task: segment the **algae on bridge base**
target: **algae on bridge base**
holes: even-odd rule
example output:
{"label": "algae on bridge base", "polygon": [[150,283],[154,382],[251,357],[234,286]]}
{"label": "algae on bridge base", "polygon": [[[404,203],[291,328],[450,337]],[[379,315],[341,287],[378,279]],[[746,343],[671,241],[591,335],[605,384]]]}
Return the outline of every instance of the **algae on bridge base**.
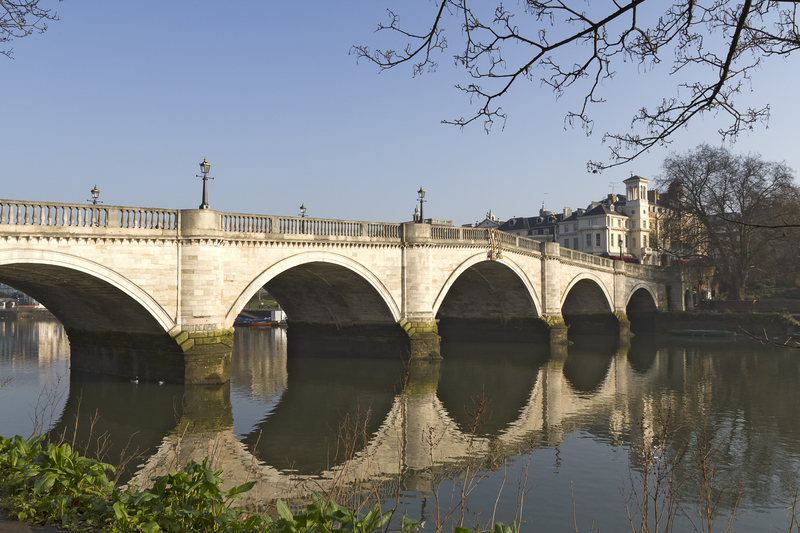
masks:
{"label": "algae on bridge base", "polygon": [[438,334],[438,328],[435,321],[410,321],[404,318],[399,323],[401,327],[405,330],[409,337],[410,344],[409,351],[411,359],[441,359],[441,338]]}

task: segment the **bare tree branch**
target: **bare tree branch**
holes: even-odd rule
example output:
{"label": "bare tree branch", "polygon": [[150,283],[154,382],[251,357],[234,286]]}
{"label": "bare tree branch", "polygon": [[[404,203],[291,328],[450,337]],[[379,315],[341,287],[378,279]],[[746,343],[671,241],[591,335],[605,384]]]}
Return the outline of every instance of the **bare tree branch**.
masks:
{"label": "bare tree branch", "polygon": [[[16,39],[25,37],[34,33],[44,33],[47,29],[47,22],[59,20],[57,14],[51,9],[46,9],[39,6],[41,0],[23,0],[19,1],[7,0],[0,0],[0,46],[4,47],[8,43]],[[0,49],[0,54],[12,59],[13,49]]]}
{"label": "bare tree branch", "polygon": [[643,106],[632,117],[630,133],[605,133],[602,141],[610,143],[610,163],[588,161],[587,168],[595,172],[631,161],[653,146],[668,144],[674,132],[707,113],[727,115],[730,122],[718,132],[723,139],[734,140],[739,133],[769,120],[770,105],[742,108],[735,100],[751,82],[751,74],[766,58],[789,56],[800,47],[796,3],[765,0],[675,0],[668,4],[647,0],[594,4],[584,0],[524,0],[514,8],[498,2],[484,24],[481,18],[489,13],[484,4],[462,0],[438,0],[430,29],[419,34],[401,28],[398,15],[389,10],[390,24],[378,26],[378,31],[389,30],[410,43],[402,52],[371,50],[365,46],[354,46],[350,52],[377,65],[382,71],[414,61],[413,75],[437,70],[433,52],[446,50],[448,43],[444,35],[451,18],[460,28],[460,51],[454,55],[455,64],[463,69],[473,81],[455,86],[479,106],[472,115],[442,121],[462,128],[480,120],[488,134],[495,120],[508,118],[498,103],[520,79],[535,80],[534,69],[541,68],[549,74],[537,79],[558,97],[571,90],[584,92],[580,108],[566,113],[565,123],[591,134],[595,126],[589,108],[605,101],[600,92],[603,82],[615,78],[614,65],[630,60],[646,70],[664,62],[671,64],[670,73],[678,79],[675,97],[660,98],[661,103],[650,108]]}

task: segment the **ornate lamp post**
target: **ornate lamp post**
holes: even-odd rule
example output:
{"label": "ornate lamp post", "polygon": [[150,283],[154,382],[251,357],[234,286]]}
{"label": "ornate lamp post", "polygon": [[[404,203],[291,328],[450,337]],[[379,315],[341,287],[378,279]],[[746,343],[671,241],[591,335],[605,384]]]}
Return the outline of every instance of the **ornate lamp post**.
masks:
{"label": "ornate lamp post", "polygon": [[[95,184],[93,190],[92,188],[90,192],[92,199],[92,205],[96,205],[103,202],[98,200],[99,195],[100,191]],[[95,226],[100,226],[100,214],[97,210],[93,210],[90,216],[94,219],[93,221]]]}
{"label": "ornate lamp post", "polygon": [[419,221],[420,223],[424,223],[425,218],[424,220],[423,204],[426,200],[425,199],[424,200],[426,191],[421,186],[419,190],[420,191],[417,191],[419,199],[420,205]]}
{"label": "ornate lamp post", "polygon": [[207,175],[210,170],[210,165],[204,156],[204,161],[200,163],[202,175],[195,175],[203,179],[203,183],[202,202],[198,209],[209,209],[207,198],[207,179],[215,179]]}
{"label": "ornate lamp post", "polygon": [[300,215],[303,219],[304,218],[307,216],[306,212],[307,208],[303,202],[300,207],[300,212],[301,210],[299,217]]}
{"label": "ornate lamp post", "polygon": [[99,202],[98,199],[100,191],[97,187],[96,184],[93,189],[90,191],[92,199],[92,204],[96,206],[98,202],[102,204],[102,201]]}

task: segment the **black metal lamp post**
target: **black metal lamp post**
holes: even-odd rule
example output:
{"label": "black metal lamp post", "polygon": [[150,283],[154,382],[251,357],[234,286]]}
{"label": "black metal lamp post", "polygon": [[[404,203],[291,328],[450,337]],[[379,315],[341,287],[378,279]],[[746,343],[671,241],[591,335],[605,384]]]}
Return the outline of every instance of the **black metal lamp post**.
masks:
{"label": "black metal lamp post", "polygon": [[209,205],[207,199],[207,179],[215,179],[207,175],[210,170],[210,165],[204,156],[204,161],[200,163],[202,175],[195,176],[202,178],[203,182],[202,202],[198,209],[209,209]]}
{"label": "black metal lamp post", "polygon": [[304,218],[308,215],[306,213],[307,208],[303,202],[300,207],[300,215],[303,219]]}
{"label": "black metal lamp post", "polygon": [[426,191],[421,186],[419,190],[420,191],[417,191],[419,199],[420,205],[419,223],[424,223],[424,220],[423,205],[425,201],[425,195]]}

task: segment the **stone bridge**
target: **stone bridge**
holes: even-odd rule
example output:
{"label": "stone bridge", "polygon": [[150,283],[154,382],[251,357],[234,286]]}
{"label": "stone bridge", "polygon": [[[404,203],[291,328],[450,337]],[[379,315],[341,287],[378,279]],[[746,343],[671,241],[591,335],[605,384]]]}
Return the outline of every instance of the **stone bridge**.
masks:
{"label": "stone bridge", "polygon": [[146,380],[198,384],[228,381],[234,319],[258,289],[265,286],[289,315],[290,350],[328,354],[439,357],[439,339],[567,343],[567,332],[620,335],[647,328],[657,310],[682,310],[684,289],[680,276],[662,268],[614,261],[492,230],[411,223],[380,223],[224,213],[206,209],[177,210],[0,200],[0,281],[25,292],[44,304],[65,326],[71,345],[72,369]]}

